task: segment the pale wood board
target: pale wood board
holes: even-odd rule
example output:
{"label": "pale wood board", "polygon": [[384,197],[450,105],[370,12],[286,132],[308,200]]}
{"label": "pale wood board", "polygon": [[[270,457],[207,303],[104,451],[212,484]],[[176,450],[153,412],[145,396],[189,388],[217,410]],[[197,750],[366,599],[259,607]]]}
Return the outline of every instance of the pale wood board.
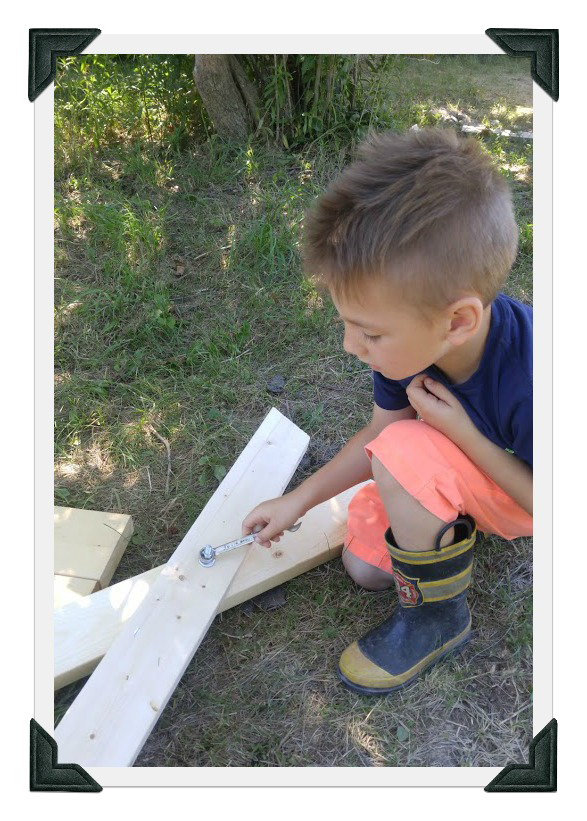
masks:
{"label": "pale wood board", "polygon": [[54,506],[54,571],[55,575],[95,580],[100,588],[107,587],[119,563],[133,533],[133,524],[131,516],[119,513]]}
{"label": "pale wood board", "polygon": [[217,545],[234,537],[244,517],[254,505],[267,498],[281,494],[295,471],[308,445],[309,437],[273,407],[190,529],[154,583],[141,605],[129,620],[55,730],[59,761],[76,763],[82,766],[131,766],[199,645],[244,557],[240,550],[225,554],[212,570],[198,563],[199,548],[206,543]]}
{"label": "pale wood board", "polygon": [[[65,606],[54,612],[54,678],[55,690],[90,674],[95,668],[125,624],[142,602],[165,566],[163,565]],[[244,548],[247,554],[217,611],[223,612],[310,569],[339,555],[345,534],[348,504],[364,482],[313,508],[304,516],[302,528],[296,533],[287,533],[269,550],[256,545]]]}
{"label": "pale wood board", "polygon": [[82,579],[70,576],[54,575],[54,608],[58,609],[78,601],[82,598],[86,597],[98,590],[99,586],[97,581],[92,579]]}

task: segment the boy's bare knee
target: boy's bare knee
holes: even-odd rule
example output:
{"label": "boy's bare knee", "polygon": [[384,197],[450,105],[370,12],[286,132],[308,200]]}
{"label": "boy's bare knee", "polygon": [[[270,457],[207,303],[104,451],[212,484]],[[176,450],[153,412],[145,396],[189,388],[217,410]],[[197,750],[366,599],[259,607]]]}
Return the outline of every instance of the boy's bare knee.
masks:
{"label": "boy's bare knee", "polygon": [[343,565],[353,580],[363,588],[374,591],[387,589],[393,585],[393,575],[368,563],[346,550],[342,556]]}

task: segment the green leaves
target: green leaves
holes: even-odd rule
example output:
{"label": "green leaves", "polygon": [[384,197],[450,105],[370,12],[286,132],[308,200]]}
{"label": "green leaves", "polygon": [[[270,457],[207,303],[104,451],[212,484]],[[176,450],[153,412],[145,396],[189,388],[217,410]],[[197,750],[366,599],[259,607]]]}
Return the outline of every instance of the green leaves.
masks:
{"label": "green leaves", "polygon": [[223,479],[227,472],[226,467],[222,465],[215,465],[213,469],[214,476],[219,482]]}
{"label": "green leaves", "polygon": [[175,318],[171,315],[172,307],[166,294],[155,293],[152,298],[151,317],[158,327],[166,331],[172,330],[176,324]]}
{"label": "green leaves", "polygon": [[227,473],[226,467],[222,464],[218,464],[214,462],[214,458],[206,455],[198,459],[198,466],[202,468],[199,479],[200,485],[204,486],[210,481],[210,472],[219,484]]}
{"label": "green leaves", "polygon": [[385,58],[374,57],[369,59],[359,55],[260,55],[247,57],[247,64],[256,84],[262,89],[263,109],[262,113],[263,131],[268,127],[277,142],[292,150],[324,138],[335,141],[351,139],[367,126],[374,115],[383,117],[372,110],[380,105],[375,105],[369,86],[360,75],[367,70],[378,74],[386,64]]}
{"label": "green leaves", "polygon": [[397,726],[396,736],[399,742],[403,742],[407,741],[410,735],[409,731],[401,724]]}
{"label": "green leaves", "polygon": [[130,138],[141,138],[167,146],[168,134],[175,135],[170,148],[178,147],[181,135],[197,133],[205,129],[206,116],[200,103],[193,99],[193,55],[82,55],[78,57],[58,58],[55,85],[55,126],[61,135],[67,134],[73,145],[93,144],[95,148]]}

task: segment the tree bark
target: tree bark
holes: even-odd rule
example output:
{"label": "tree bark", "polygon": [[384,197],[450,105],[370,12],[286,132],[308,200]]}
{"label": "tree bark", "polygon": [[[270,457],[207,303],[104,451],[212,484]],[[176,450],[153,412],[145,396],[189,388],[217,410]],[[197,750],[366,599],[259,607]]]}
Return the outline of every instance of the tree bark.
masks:
{"label": "tree bark", "polygon": [[218,134],[223,138],[241,141],[247,138],[250,132],[250,119],[244,96],[239,88],[231,70],[231,62],[232,56],[212,54],[213,55],[196,55],[194,66],[194,79],[196,87],[209,116]]}
{"label": "tree bark", "polygon": [[260,100],[257,88],[246,76],[244,69],[236,55],[229,55],[229,64],[233,77],[244,100],[249,114],[254,122],[255,128],[257,128],[261,119],[260,108]]}

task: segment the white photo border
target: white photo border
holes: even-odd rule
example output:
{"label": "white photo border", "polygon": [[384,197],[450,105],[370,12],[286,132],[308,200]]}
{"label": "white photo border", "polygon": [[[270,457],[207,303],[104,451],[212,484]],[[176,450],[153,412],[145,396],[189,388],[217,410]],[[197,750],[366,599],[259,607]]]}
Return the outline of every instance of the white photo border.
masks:
{"label": "white photo border", "polygon": [[[53,726],[53,653],[52,614],[53,542],[40,534],[52,533],[53,511],[52,389],[53,355],[53,83],[35,101],[35,479],[35,660],[34,691],[35,719],[50,733]],[[534,434],[540,467],[535,476],[534,599],[542,604],[534,610],[533,676],[534,680],[533,729],[535,735],[553,718],[552,663],[552,349],[552,100],[534,81],[534,274],[534,309],[538,332],[535,336],[535,356],[541,367],[535,370]],[[195,35],[100,34],[84,53],[133,53],[140,54],[227,53],[504,54],[486,34],[438,34],[355,35]],[[86,771],[104,787],[185,786],[335,786],[484,787],[501,771],[501,767],[443,768],[354,768],[244,768],[115,768],[91,767]]]}

